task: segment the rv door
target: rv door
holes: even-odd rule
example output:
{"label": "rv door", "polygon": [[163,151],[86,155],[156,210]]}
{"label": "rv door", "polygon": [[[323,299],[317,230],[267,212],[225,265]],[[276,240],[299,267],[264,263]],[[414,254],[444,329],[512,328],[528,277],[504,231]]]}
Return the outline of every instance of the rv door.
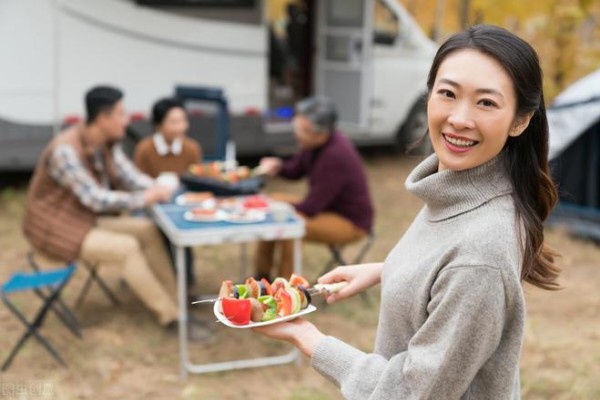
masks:
{"label": "rv door", "polygon": [[372,59],[372,26],[373,0],[325,0],[319,2],[317,40],[318,51],[316,57],[316,93],[330,97],[337,105],[339,113],[339,124],[350,134],[362,131],[367,127],[369,120],[369,107],[371,99]]}

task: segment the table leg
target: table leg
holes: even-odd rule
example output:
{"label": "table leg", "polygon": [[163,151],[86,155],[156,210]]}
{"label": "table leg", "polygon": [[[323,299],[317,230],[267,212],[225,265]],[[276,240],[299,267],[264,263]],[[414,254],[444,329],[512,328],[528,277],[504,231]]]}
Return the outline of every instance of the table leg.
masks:
{"label": "table leg", "polygon": [[303,239],[299,238],[294,240],[294,248],[293,269],[295,274],[300,275],[301,275],[302,269],[302,240]]}
{"label": "table leg", "polygon": [[240,282],[244,282],[247,277],[248,273],[248,247],[247,243],[243,242],[245,243],[241,243],[240,262]]}
{"label": "table leg", "polygon": [[187,379],[188,371],[187,372],[188,356],[187,319],[188,321],[187,310],[187,293],[186,278],[184,256],[184,247],[180,246],[175,246],[176,256],[177,283],[178,295],[179,317],[179,336],[180,358],[180,374],[182,379]]}

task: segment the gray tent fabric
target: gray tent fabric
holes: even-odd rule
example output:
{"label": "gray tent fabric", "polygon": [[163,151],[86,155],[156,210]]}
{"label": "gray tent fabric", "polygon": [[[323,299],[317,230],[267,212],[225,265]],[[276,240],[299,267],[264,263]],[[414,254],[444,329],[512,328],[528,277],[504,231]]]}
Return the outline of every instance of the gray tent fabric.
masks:
{"label": "gray tent fabric", "polygon": [[552,175],[558,185],[560,202],[550,219],[549,224],[560,224],[575,234],[600,241],[600,69],[575,83],[558,96],[548,111],[548,116],[550,131],[550,154]]}
{"label": "gray tent fabric", "polygon": [[548,110],[548,118],[550,129],[550,159],[554,159],[589,128],[600,121],[600,69],[593,73],[577,81],[556,97],[553,103]]}

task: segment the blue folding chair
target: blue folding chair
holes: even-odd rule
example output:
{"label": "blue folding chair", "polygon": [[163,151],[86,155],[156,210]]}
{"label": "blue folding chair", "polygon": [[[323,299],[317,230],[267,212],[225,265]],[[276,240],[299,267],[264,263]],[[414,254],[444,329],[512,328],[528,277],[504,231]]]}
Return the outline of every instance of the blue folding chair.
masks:
{"label": "blue folding chair", "polygon": [[[88,272],[88,276],[81,291],[80,292],[75,302],[74,308],[78,310],[81,306],[94,281],[111,302],[115,306],[120,304],[120,303],[115,294],[111,290],[98,273],[98,265],[83,261],[78,264],[84,266]],[[33,251],[27,253],[27,259],[30,267],[36,271],[40,271],[44,270],[38,264],[35,259],[35,255]],[[59,298],[58,302],[58,306],[62,307],[67,310],[69,310]]]}
{"label": "blue folding chair", "polygon": [[[59,318],[69,329],[77,337],[81,338],[81,328],[76,318],[60,300],[61,292],[72,276],[76,267],[74,263],[59,269],[26,273],[21,272],[13,274],[6,283],[0,286],[0,295],[7,306],[27,328],[1,367],[3,372],[9,367],[17,353],[32,334],[46,349],[58,363],[66,367],[66,364],[54,347],[41,335],[39,331],[49,311],[53,310]],[[30,322],[9,298],[12,293],[32,291],[43,300],[43,305]]]}

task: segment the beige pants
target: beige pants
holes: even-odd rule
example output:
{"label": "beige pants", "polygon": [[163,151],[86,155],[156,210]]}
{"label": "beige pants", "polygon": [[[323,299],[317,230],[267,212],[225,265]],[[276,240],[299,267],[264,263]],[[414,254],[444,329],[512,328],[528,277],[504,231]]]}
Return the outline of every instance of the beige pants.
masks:
{"label": "beige pants", "polygon": [[176,288],[176,284],[171,263],[163,241],[156,226],[151,219],[143,217],[117,216],[119,217],[100,217],[97,221],[97,227],[93,228],[85,237],[80,254],[80,259],[93,264],[108,264],[121,268],[124,280],[144,304],[157,315],[160,324],[165,325],[178,319],[178,309],[174,299]]}
{"label": "beige pants", "polygon": [[[360,239],[368,233],[359,228],[346,218],[338,214],[330,212],[324,212],[311,217],[301,215],[305,222],[305,232],[304,240],[332,245],[351,243]],[[278,272],[278,276],[289,278],[293,271],[293,265],[294,251],[293,240],[281,240],[277,241],[266,241],[258,243],[255,259],[256,274],[264,276],[269,276],[272,266],[277,266]],[[281,201],[285,201],[292,204],[298,202],[299,198],[290,195],[280,194],[272,194],[271,198]],[[279,261],[276,265],[274,261],[276,249],[280,248],[280,256]]]}

